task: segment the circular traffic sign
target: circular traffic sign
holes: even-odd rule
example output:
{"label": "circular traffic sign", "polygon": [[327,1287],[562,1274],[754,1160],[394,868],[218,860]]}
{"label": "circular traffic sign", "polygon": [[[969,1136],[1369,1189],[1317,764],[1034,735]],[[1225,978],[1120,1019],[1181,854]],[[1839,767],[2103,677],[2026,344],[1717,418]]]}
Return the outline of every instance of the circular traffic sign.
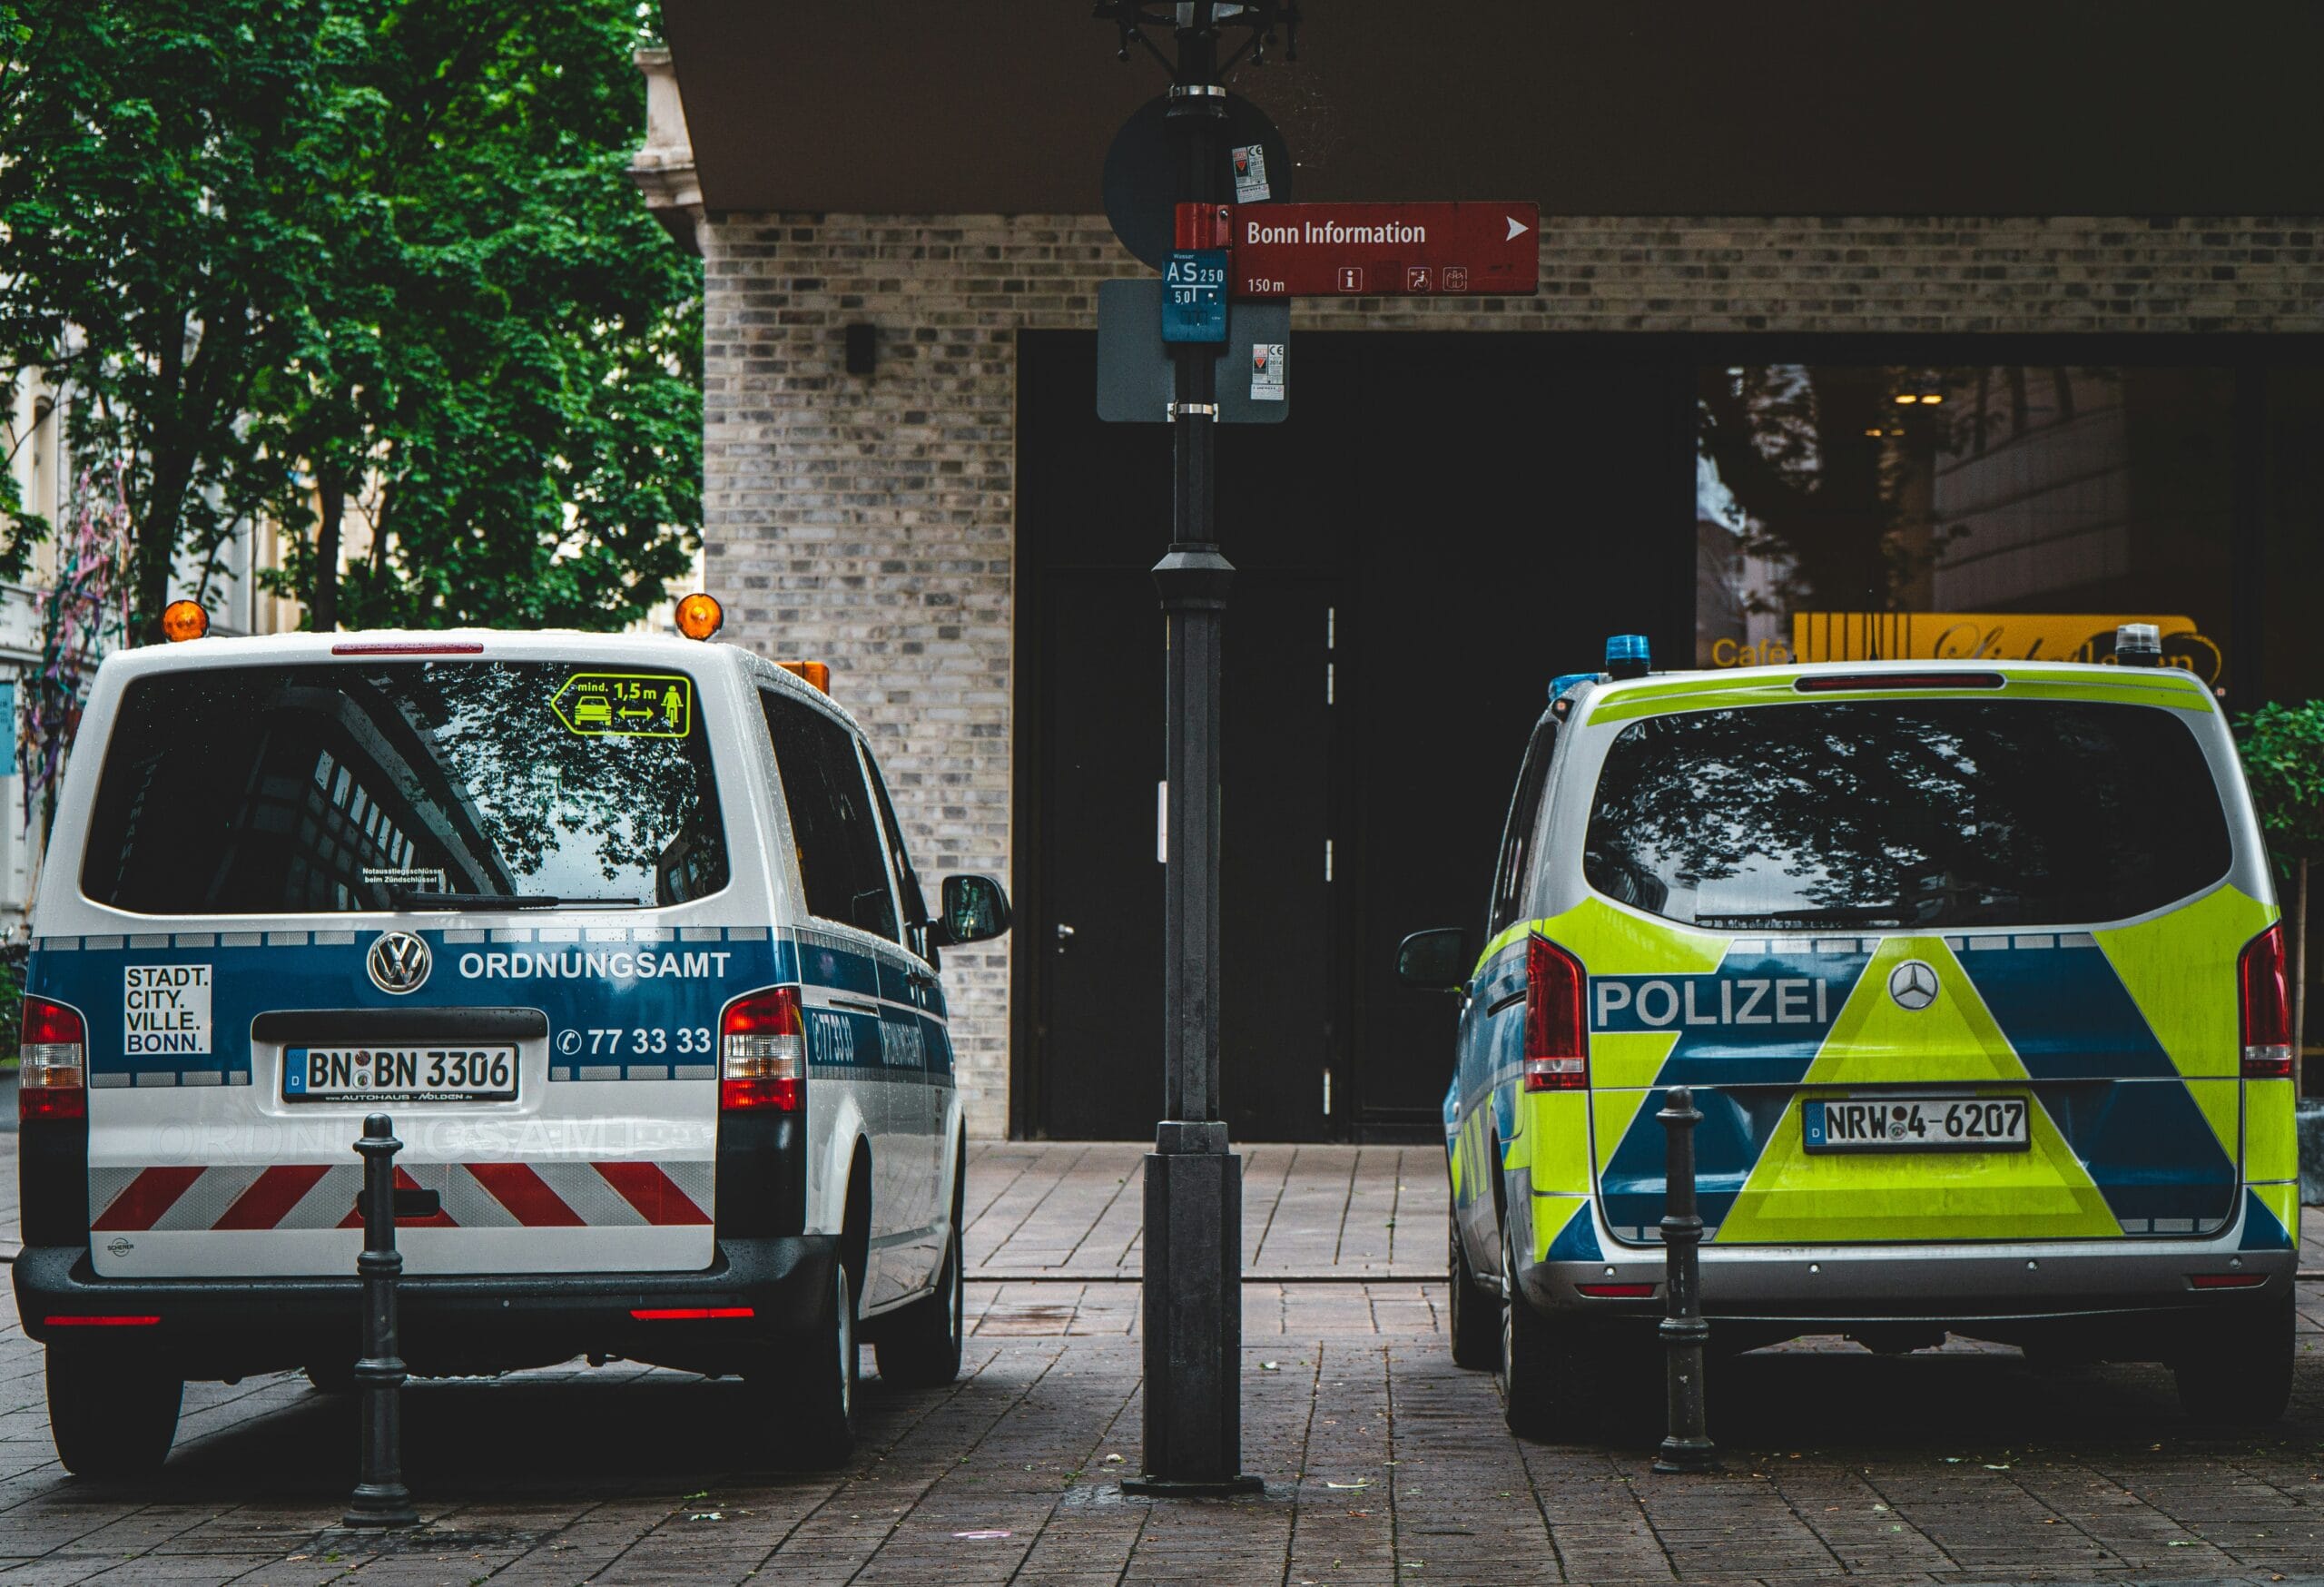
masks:
{"label": "circular traffic sign", "polygon": [[[1105,212],[1118,238],[1134,256],[1155,270],[1166,269],[1173,249],[1175,208],[1179,184],[1179,157],[1166,120],[1170,99],[1167,94],[1147,103],[1132,115],[1114,139],[1105,160],[1102,182]],[[1230,93],[1224,97],[1226,111],[1220,191],[1232,202],[1280,202],[1291,199],[1292,163],[1287,145],[1271,120],[1256,105]],[[1264,172],[1265,197],[1237,198],[1237,150],[1257,152],[1244,158],[1245,192],[1251,175]]]}

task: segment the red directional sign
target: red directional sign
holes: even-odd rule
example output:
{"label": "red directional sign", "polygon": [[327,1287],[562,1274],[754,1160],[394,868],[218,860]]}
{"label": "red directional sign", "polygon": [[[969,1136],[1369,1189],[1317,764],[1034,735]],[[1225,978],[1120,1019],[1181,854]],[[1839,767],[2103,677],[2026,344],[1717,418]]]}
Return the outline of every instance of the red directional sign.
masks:
{"label": "red directional sign", "polygon": [[1461,202],[1416,203],[1259,204],[1235,206],[1231,229],[1230,291],[1235,297],[1531,294],[1538,289],[1538,204]]}

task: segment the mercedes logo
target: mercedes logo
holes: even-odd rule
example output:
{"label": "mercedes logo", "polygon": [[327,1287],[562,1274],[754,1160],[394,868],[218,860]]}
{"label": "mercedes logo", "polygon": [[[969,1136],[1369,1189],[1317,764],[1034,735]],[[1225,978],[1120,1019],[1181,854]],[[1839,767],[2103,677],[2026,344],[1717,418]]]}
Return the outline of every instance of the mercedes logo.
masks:
{"label": "mercedes logo", "polygon": [[432,967],[432,956],[427,943],[417,935],[400,931],[382,933],[369,950],[366,963],[370,979],[382,991],[398,996],[417,991],[427,981]]}
{"label": "mercedes logo", "polygon": [[1939,981],[1935,971],[1927,962],[1915,959],[1905,961],[1896,967],[1888,980],[1888,991],[1894,1001],[1907,1011],[1917,1011],[1928,1008],[1936,999],[1939,990]]}

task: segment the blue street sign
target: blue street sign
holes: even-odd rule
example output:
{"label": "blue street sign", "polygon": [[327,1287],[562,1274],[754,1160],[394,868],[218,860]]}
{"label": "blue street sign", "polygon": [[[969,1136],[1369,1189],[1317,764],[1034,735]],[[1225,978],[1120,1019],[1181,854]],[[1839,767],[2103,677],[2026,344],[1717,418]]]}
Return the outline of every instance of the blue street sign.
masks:
{"label": "blue street sign", "polygon": [[1226,290],[1229,253],[1225,250],[1174,251],[1165,273],[1161,332],[1165,342],[1222,343],[1226,340]]}

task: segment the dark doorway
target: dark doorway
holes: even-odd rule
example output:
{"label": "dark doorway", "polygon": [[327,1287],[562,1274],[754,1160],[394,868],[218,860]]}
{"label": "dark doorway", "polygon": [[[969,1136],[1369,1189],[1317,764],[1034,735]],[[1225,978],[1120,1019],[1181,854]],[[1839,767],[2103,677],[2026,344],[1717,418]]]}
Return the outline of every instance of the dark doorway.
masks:
{"label": "dark doorway", "polygon": [[[1051,1080],[1043,1132],[1061,1138],[1119,1138],[1149,1133],[1161,1094],[1163,768],[1161,625],[1151,582],[1144,574],[1081,569],[1062,571],[1050,582],[1043,649],[1056,659],[1045,715],[1051,737],[1042,840],[1047,883],[1026,940],[1043,955]],[[1222,1084],[1233,1131],[1239,1138],[1320,1139],[1326,1136],[1323,1077],[1329,1061],[1330,887],[1326,874],[1332,796],[1326,658],[1334,596],[1323,580],[1261,572],[1241,575],[1234,596],[1239,627],[1227,654],[1222,870],[1235,880],[1236,902],[1222,917]]]}
{"label": "dark doorway", "polygon": [[[1430,925],[1482,926],[1491,862],[1516,765],[1551,675],[1594,665],[1607,631],[1648,631],[1663,655],[1692,638],[1691,364],[1550,338],[1310,335],[1294,350],[1295,416],[1284,426],[1227,429],[1219,439],[1223,548],[1239,571],[1227,622],[1223,789],[1222,1084],[1237,1139],[1414,1138],[1436,1130],[1451,1059],[1452,1006],[1393,981],[1393,950],[1404,932]],[[1021,943],[1015,963],[1012,1127],[1025,1135],[1133,1138],[1149,1136],[1160,1100],[1160,907],[1157,786],[1163,764],[1162,626],[1147,570],[1168,545],[1168,436],[1162,427],[1102,425],[1093,415],[1094,337],[1030,332],[1020,342],[1017,843]]]}

